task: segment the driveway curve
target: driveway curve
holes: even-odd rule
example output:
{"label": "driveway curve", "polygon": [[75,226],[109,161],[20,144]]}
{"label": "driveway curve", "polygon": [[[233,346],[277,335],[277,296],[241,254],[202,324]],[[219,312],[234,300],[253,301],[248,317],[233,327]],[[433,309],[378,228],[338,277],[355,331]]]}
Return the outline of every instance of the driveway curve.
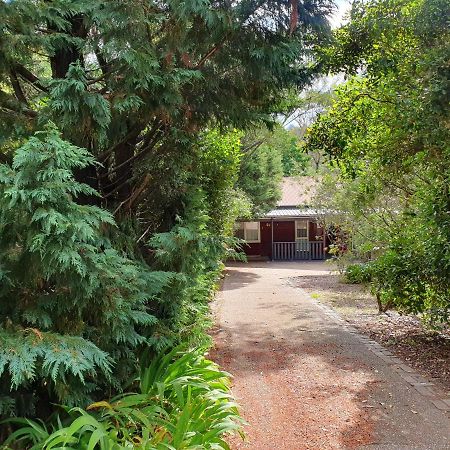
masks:
{"label": "driveway curve", "polygon": [[227,269],[223,287],[214,305],[217,323],[214,335],[216,345],[213,357],[223,368],[234,375],[233,390],[248,424],[245,429],[247,436],[246,442],[233,437],[230,443],[232,449],[276,450],[339,449],[441,450],[450,449],[450,422],[444,403],[437,398],[427,381],[416,377],[413,371],[379,345],[360,335],[330,310],[313,299],[304,291],[290,284],[290,278],[305,275],[328,275],[329,267],[324,262],[268,263],[231,264]]}

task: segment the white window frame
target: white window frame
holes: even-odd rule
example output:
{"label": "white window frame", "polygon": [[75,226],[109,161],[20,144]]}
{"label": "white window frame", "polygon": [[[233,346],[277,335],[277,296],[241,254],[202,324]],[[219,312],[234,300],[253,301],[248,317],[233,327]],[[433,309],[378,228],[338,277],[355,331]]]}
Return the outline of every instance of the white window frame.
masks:
{"label": "white window frame", "polygon": [[[260,243],[261,241],[261,225],[259,221],[255,221],[253,222],[240,222],[243,224],[244,234],[244,238],[245,242],[250,243]],[[250,224],[254,224],[256,223],[257,225],[257,230],[258,238],[255,240],[249,240],[247,237],[247,225]]]}
{"label": "white window frame", "polygon": [[[296,220],[295,223],[295,240],[298,241],[305,241],[309,242],[309,221],[306,219],[302,219],[304,220]],[[300,229],[305,229],[302,225],[302,227],[299,226],[300,223],[306,223],[306,228],[307,231],[306,236],[300,237],[298,237],[297,230]]]}

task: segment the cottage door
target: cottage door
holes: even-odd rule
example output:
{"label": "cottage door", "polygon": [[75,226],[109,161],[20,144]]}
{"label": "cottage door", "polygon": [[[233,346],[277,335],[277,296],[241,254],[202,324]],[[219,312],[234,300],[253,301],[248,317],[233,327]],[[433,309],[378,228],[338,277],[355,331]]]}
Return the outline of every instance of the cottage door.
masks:
{"label": "cottage door", "polygon": [[309,233],[308,220],[296,220],[295,224],[296,232],[295,236],[296,240],[296,255],[298,259],[309,259]]}

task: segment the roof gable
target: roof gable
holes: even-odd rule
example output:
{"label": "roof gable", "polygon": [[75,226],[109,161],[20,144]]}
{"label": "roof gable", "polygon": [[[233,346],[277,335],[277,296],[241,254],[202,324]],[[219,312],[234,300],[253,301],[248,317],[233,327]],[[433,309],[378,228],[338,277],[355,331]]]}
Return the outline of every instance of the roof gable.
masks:
{"label": "roof gable", "polygon": [[317,189],[318,179],[310,176],[304,176],[300,177],[283,177],[281,189],[282,191],[282,198],[277,202],[277,208],[294,207],[305,207],[310,206]]}

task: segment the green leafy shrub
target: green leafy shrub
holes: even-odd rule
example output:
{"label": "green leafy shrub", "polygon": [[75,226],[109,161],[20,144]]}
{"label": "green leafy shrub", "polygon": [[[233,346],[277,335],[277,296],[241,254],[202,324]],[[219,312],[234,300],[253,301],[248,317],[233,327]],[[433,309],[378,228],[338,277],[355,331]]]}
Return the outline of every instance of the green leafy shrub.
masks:
{"label": "green leafy shrub", "polygon": [[[228,236],[232,234],[235,216],[239,214],[239,193],[235,192],[234,185],[237,180],[242,157],[241,146],[241,139],[242,133],[236,130],[226,132],[213,129],[200,135],[196,147],[198,154],[198,173],[193,176],[192,185],[200,187],[204,197],[202,204],[203,213],[208,216],[207,227],[211,233],[220,236]],[[189,214],[190,202],[191,190],[187,205]]]}
{"label": "green leafy shrub", "polygon": [[367,283],[371,281],[370,265],[366,264],[360,264],[352,264],[347,266],[344,273],[345,279],[346,282],[352,284],[358,284]]}
{"label": "green leafy shrub", "polygon": [[224,434],[239,431],[242,423],[237,408],[230,395],[228,374],[219,370],[216,365],[204,357],[204,349],[189,350],[183,347],[174,349],[168,353],[162,353],[152,359],[149,365],[144,354],[142,363],[145,367],[141,371],[139,382],[140,393],[128,393],[114,398],[109,401],[102,401],[92,404],[85,410],[79,408],[69,409],[67,421],[55,420],[51,431],[42,423],[21,419],[12,419],[7,422],[12,426],[18,427],[5,442],[5,448],[14,445],[32,446],[35,450],[48,450],[58,448],[104,450],[138,448],[150,450],[163,449],[229,449],[227,443],[223,440]]}
{"label": "green leafy shrub", "polygon": [[371,271],[372,275],[372,291],[376,294],[380,310],[384,311],[393,307],[403,313],[421,314],[426,322],[436,326],[440,323],[448,322],[450,311],[449,297],[450,290],[446,281],[440,279],[434,267],[425,263],[427,256],[412,246],[404,246],[406,242],[399,246],[391,248],[385,252],[372,263]]}
{"label": "green leafy shrub", "polygon": [[350,79],[337,89],[335,100],[327,112],[321,115],[308,132],[306,146],[310,151],[327,153],[333,163],[335,176],[320,207],[329,211],[329,219],[347,231],[354,251],[360,260],[371,259],[372,286],[381,312],[391,307],[403,313],[417,314],[433,324],[447,323],[450,315],[450,176],[448,78],[442,69],[448,63],[449,47],[449,29],[440,18],[449,16],[449,2],[444,0],[413,1],[371,0],[353,5],[350,20],[335,32],[335,39],[323,50],[324,62],[333,71],[345,70]]}

